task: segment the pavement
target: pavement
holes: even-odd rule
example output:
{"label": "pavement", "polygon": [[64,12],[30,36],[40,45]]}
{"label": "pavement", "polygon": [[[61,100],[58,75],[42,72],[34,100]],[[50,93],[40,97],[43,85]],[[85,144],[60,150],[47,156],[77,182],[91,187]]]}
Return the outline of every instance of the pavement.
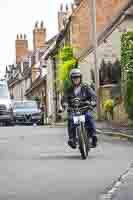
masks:
{"label": "pavement", "polygon": [[[96,121],[96,126],[98,135],[99,134],[103,134],[109,136],[124,138],[128,140],[133,141],[133,127],[130,127],[126,124],[121,124],[115,123],[104,121]],[[63,123],[65,122],[61,122],[48,126],[51,127],[66,127],[67,122]]]}
{"label": "pavement", "polygon": [[[122,184],[116,184],[118,180],[123,180],[121,175],[126,175],[126,181],[128,177],[129,183],[127,183],[129,187],[128,193],[131,198],[132,194],[133,183],[131,179],[133,155],[133,151],[132,142],[112,137],[108,137],[102,134],[98,135],[99,139],[99,143],[98,147],[90,152],[87,160],[85,161],[81,160],[79,151],[70,149],[67,145],[67,133],[65,127],[29,127],[31,126],[21,127],[17,126],[15,127],[10,127],[6,128],[0,127],[0,200],[30,200],[28,199],[37,200],[80,200],[99,200],[107,198],[112,189],[114,191],[113,196],[120,195],[124,196],[126,191],[122,189],[128,186]],[[117,187],[118,191],[114,190],[116,185],[120,187]],[[132,200],[133,198],[127,199]]]}
{"label": "pavement", "polygon": [[133,141],[133,127],[129,126],[126,124],[120,124],[112,122],[102,121],[98,122],[97,120],[96,125],[97,129],[97,133],[104,134],[110,136],[114,136],[123,138],[127,139],[131,141]]}

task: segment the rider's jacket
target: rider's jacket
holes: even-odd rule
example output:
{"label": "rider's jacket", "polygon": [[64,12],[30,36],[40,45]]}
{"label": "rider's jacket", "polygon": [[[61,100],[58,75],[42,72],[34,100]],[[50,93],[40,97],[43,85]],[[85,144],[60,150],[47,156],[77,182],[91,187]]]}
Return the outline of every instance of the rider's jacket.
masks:
{"label": "rider's jacket", "polygon": [[80,87],[81,87],[80,91],[78,95],[75,94],[75,88],[76,87],[72,86],[67,90],[62,98],[61,103],[63,107],[64,103],[66,103],[69,105],[67,106],[72,106],[72,100],[76,97],[80,97],[81,100],[85,102],[86,101],[96,101],[96,94],[94,90],[90,87],[89,86],[89,85],[85,83],[81,83]]}

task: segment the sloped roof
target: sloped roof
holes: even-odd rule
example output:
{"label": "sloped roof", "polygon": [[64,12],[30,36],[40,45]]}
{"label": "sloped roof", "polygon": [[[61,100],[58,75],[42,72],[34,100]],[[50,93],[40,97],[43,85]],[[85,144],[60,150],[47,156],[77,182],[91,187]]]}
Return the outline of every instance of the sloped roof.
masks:
{"label": "sloped roof", "polygon": [[30,94],[34,89],[38,87],[46,80],[46,76],[45,76],[41,78],[40,79],[40,75],[33,83],[31,87],[30,88],[26,90],[25,95],[26,96]]}
{"label": "sloped roof", "polygon": [[130,15],[133,16],[133,6],[131,6],[125,13],[126,15]]}

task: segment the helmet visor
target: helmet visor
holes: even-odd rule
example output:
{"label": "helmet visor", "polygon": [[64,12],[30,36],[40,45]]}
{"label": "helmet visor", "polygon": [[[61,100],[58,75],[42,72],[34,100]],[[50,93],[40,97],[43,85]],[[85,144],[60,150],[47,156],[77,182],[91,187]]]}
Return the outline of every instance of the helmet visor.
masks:
{"label": "helmet visor", "polygon": [[81,74],[72,74],[71,77],[72,79],[81,78]]}

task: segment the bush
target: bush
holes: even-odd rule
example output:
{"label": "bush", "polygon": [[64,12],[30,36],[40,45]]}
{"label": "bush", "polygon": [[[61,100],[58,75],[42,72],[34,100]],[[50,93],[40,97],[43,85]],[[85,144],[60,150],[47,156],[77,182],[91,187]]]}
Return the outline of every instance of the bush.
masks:
{"label": "bush", "polygon": [[105,114],[105,119],[108,119],[108,113],[111,117],[113,121],[114,108],[115,106],[114,100],[110,99],[106,100],[104,103],[104,107],[103,105]]}
{"label": "bush", "polygon": [[133,79],[129,80],[128,80],[126,84],[126,93],[124,99],[126,112],[127,112],[130,119],[133,119]]}

